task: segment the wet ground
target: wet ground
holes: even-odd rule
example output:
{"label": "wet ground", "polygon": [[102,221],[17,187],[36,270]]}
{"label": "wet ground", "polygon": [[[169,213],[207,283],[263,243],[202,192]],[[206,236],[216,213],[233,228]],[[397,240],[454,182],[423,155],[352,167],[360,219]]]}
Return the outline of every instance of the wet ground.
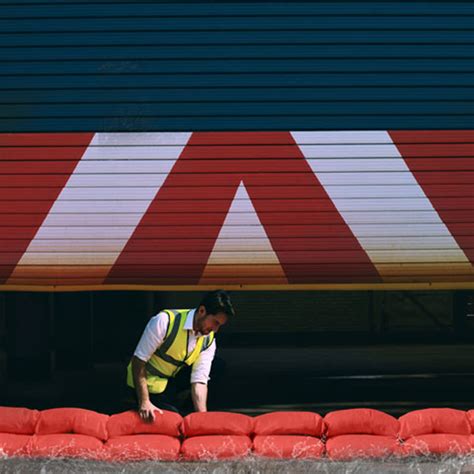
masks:
{"label": "wet ground", "polygon": [[181,463],[147,461],[130,463],[111,463],[77,460],[67,460],[63,459],[45,460],[6,459],[0,460],[0,473],[34,473],[47,474],[80,473],[139,473],[148,474],[155,473],[212,474],[248,474],[252,473],[267,474],[281,473],[296,474],[310,473],[341,474],[359,474],[374,473],[389,474],[406,473],[429,474],[442,474],[474,473],[474,459],[470,457],[460,458],[417,459],[374,461],[363,460],[347,462],[317,461],[280,461],[251,458],[242,461]]}

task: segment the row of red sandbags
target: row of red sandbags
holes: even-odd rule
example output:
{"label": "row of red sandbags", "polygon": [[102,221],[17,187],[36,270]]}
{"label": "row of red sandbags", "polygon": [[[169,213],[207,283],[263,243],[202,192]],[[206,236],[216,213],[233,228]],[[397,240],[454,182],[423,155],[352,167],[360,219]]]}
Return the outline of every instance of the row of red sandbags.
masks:
{"label": "row of red sandbags", "polygon": [[354,409],[334,411],[323,417],[313,412],[275,412],[253,417],[235,413],[218,412],[194,413],[183,418],[178,414],[166,411],[161,415],[157,414],[154,423],[143,423],[136,412],[130,411],[109,416],[89,410],[74,408],[59,408],[40,411],[24,408],[0,407],[0,455],[42,457],[79,457],[104,460],[135,460],[154,459],[172,461],[180,459],[187,460],[227,459],[243,457],[251,454],[278,459],[317,459],[325,456],[336,461],[364,457],[404,456],[438,454],[465,455],[474,450],[474,409],[468,412],[446,408],[418,410],[410,412],[397,419],[381,411],[370,409]]}

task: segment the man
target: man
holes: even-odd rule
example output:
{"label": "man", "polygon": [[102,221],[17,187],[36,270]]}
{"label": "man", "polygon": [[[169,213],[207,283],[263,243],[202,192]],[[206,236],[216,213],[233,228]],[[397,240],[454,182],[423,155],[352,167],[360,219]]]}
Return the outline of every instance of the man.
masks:
{"label": "man", "polygon": [[216,349],[215,334],[235,313],[228,295],[223,289],[207,293],[197,308],[180,310],[163,310],[149,321],[139,342],[127,370],[127,385],[135,389],[139,415],[145,421],[153,421],[155,417],[154,412],[162,413],[161,408],[177,410],[169,404],[170,398],[164,394],[170,379],[175,377],[182,368],[192,366],[191,379],[191,393],[194,409],[199,412],[207,411],[208,380]]}

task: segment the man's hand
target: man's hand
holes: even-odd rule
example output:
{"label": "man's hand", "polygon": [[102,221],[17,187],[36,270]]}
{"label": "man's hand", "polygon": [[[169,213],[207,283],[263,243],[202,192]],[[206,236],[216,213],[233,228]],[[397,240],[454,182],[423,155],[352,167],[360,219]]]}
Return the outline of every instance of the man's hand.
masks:
{"label": "man's hand", "polygon": [[155,418],[154,411],[158,411],[159,414],[163,414],[162,410],[152,404],[149,399],[149,394],[146,381],[145,362],[134,356],[132,358],[132,372],[138,400],[138,412],[141,419],[145,422],[153,422]]}
{"label": "man's hand", "polygon": [[148,401],[141,403],[138,410],[139,415],[141,419],[145,422],[150,423],[154,421],[155,420],[155,416],[154,412],[156,411],[160,414],[163,414],[163,411],[154,405],[148,399]]}

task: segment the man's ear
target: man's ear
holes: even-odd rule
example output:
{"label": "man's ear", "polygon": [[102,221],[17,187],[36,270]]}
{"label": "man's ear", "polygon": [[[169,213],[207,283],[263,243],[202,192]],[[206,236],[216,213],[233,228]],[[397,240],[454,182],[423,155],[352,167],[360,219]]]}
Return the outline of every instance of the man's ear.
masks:
{"label": "man's ear", "polygon": [[200,305],[198,308],[197,313],[198,317],[202,318],[203,317],[207,314],[206,309],[203,305]]}

